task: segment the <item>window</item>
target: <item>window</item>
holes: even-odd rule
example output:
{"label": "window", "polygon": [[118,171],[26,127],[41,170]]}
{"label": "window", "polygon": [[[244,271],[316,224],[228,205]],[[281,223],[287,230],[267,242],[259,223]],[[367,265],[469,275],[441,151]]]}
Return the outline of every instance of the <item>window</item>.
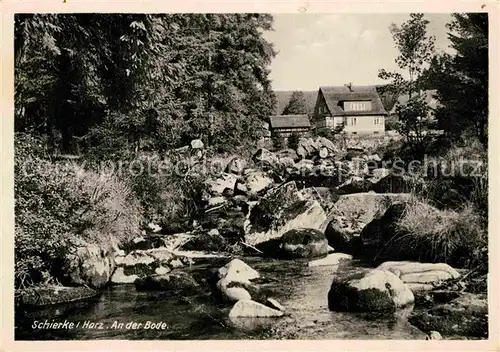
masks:
{"label": "window", "polygon": [[343,103],[344,110],[347,111],[366,111],[371,110],[372,106],[371,105],[371,101],[347,101]]}
{"label": "window", "polygon": [[382,124],[383,122],[383,118],[381,117],[374,117],[374,124]]}

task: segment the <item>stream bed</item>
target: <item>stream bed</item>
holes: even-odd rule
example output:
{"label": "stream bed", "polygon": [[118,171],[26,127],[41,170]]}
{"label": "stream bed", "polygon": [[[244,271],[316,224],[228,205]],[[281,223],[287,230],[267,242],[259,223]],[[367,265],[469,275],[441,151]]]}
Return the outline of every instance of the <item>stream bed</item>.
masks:
{"label": "stream bed", "polygon": [[[221,304],[213,299],[208,286],[202,293],[190,296],[173,296],[160,292],[137,292],[133,284],[110,286],[102,290],[99,296],[89,300],[29,310],[18,309],[15,313],[15,340],[80,340],[121,339],[163,340],[244,339],[425,339],[425,334],[408,323],[406,319],[412,308],[401,310],[390,316],[375,316],[371,314],[355,314],[329,311],[327,296],[335,272],[350,269],[358,265],[355,261],[342,263],[338,266],[308,267],[306,261],[286,261],[249,257],[242,259],[260,273],[259,286],[286,308],[286,316],[279,318],[245,318],[229,319],[228,314],[233,304]],[[225,264],[226,260],[219,263],[202,264],[183,269],[191,273],[195,279],[203,285],[209,269]],[[49,321],[74,323],[73,328],[57,329],[33,328],[45,320]],[[159,325],[160,329],[145,329],[148,321]]]}

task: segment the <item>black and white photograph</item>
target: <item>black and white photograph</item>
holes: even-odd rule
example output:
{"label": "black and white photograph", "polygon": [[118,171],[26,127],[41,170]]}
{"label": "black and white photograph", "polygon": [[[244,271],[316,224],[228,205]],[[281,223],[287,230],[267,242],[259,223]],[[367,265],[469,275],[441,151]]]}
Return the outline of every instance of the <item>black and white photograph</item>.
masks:
{"label": "black and white photograph", "polygon": [[13,199],[14,239],[14,341],[100,340],[489,340],[488,138],[491,13],[485,12],[311,13],[231,13],[14,13]]}

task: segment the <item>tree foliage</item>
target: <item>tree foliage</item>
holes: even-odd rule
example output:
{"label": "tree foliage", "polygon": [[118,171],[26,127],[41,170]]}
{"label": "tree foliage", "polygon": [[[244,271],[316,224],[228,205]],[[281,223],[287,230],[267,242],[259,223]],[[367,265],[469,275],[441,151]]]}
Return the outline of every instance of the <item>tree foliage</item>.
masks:
{"label": "tree foliage", "polygon": [[85,148],[119,149],[136,151],[146,149],[164,150],[182,145],[193,138],[200,138],[210,145],[221,147],[241,144],[256,138],[259,134],[264,120],[270,115],[274,106],[274,96],[270,87],[268,64],[275,54],[271,44],[262,38],[263,31],[272,29],[272,16],[263,14],[176,14],[160,15],[138,14],[90,14],[26,15],[15,15],[15,79],[16,131],[33,131],[50,136],[53,145],[64,150],[74,150],[75,141]]}
{"label": "tree foliage", "polygon": [[288,103],[284,109],[282,114],[285,115],[302,114],[306,114],[309,112],[307,108],[307,105],[304,93],[300,91],[294,91],[291,96]]}
{"label": "tree foliage", "polygon": [[483,144],[487,145],[488,129],[488,15],[484,13],[469,13],[467,14],[453,14],[453,20],[447,26],[449,30],[449,36],[454,53],[437,55],[433,59],[430,67],[426,73],[426,78],[431,85],[437,89],[437,96],[440,106],[437,110],[436,114],[443,128],[453,137],[459,137],[464,133],[471,133],[477,136]]}
{"label": "tree foliage", "polygon": [[428,114],[429,108],[425,101],[425,95],[420,92],[426,88],[426,83],[422,78],[425,67],[429,65],[433,55],[435,38],[427,35],[427,26],[429,22],[425,19],[423,14],[413,13],[408,21],[399,26],[393,24],[390,28],[396,47],[400,54],[394,59],[401,72],[388,72],[382,68],[379,73],[379,77],[383,79],[391,80],[391,83],[385,89],[389,92],[396,93],[397,95],[408,94],[408,103],[404,105],[397,105],[396,112],[399,121],[398,126],[398,130],[409,142],[414,154],[420,154],[425,147],[426,142],[424,121]]}

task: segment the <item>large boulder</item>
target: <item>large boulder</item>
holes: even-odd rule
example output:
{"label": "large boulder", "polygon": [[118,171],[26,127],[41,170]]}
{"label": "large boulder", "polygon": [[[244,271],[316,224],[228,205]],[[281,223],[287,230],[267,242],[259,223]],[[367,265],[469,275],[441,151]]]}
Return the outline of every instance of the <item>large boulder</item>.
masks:
{"label": "large boulder", "polygon": [[276,152],[275,151],[275,155],[281,160],[284,158],[290,158],[295,162],[299,161],[300,159],[300,158],[294,149],[284,149]]}
{"label": "large boulder", "polygon": [[117,267],[114,272],[110,280],[112,284],[130,284],[135,282],[135,280],[139,278],[139,276],[135,274],[130,275],[126,275],[123,267]]}
{"label": "large boulder", "polygon": [[250,294],[245,287],[241,287],[232,285],[234,282],[227,278],[222,278],[224,279],[219,280],[216,286],[220,290],[222,297],[225,301],[234,302],[241,300],[251,300],[252,298]]}
{"label": "large boulder", "polygon": [[488,338],[488,300],[486,294],[481,294],[461,293],[459,297],[452,300],[446,303],[436,305],[427,310],[416,310],[412,312],[408,319],[410,323],[426,333],[433,331],[438,331],[442,334],[454,337],[457,336],[467,336],[479,338]]}
{"label": "large boulder", "polygon": [[337,153],[339,148],[331,141],[328,139],[324,137],[319,137],[316,142],[317,145],[321,148],[325,148],[331,153]]}
{"label": "large boulder", "polygon": [[260,274],[240,259],[234,259],[228,263],[224,266],[218,269],[218,279],[225,279],[229,282],[237,282],[246,283],[250,284],[250,281],[259,278]]}
{"label": "large boulder", "polygon": [[270,175],[265,172],[261,171],[252,171],[247,173],[244,177],[244,183],[240,183],[236,184],[236,190],[245,195],[251,196],[255,196],[264,192],[271,187],[274,183],[273,179]]}
{"label": "large boulder", "polygon": [[71,285],[86,285],[92,288],[99,288],[103,287],[108,283],[115,268],[114,255],[111,246],[107,248],[94,244],[89,244],[78,241],[73,250],[65,256],[60,275],[61,282]]}
{"label": "large boulder", "polygon": [[199,285],[189,274],[179,271],[172,272],[162,275],[154,275],[136,279],[134,283],[137,291],[172,291],[186,293],[195,293],[199,291]]}
{"label": "large boulder", "polygon": [[273,309],[262,304],[251,300],[239,300],[233,307],[230,312],[229,315],[230,318],[246,317],[279,317],[283,316],[283,312],[279,310]]}
{"label": "large boulder", "polygon": [[259,228],[255,229],[249,223],[246,229],[245,240],[247,244],[254,245],[281,237],[285,233],[290,230],[304,228],[315,229],[319,229],[326,220],[326,215],[322,207],[317,201],[311,200],[299,200],[288,207],[281,212],[281,216],[277,219],[273,220],[269,227],[266,229]]}
{"label": "large boulder", "polygon": [[327,266],[334,266],[339,265],[341,261],[349,261],[353,259],[353,256],[348,254],[340,253],[332,253],[327,255],[327,257],[315,260],[308,263],[309,268],[310,267]]}
{"label": "large boulder", "polygon": [[295,166],[295,162],[292,158],[288,157],[283,157],[279,159],[279,162],[282,168],[286,170],[289,169],[293,169]]}
{"label": "large boulder", "polygon": [[376,218],[383,216],[388,208],[393,204],[402,201],[410,199],[410,194],[380,194],[368,192],[369,193],[358,193],[340,196],[332,209],[327,216],[327,220],[320,229],[320,231],[324,229],[327,238],[329,242],[336,250],[349,253],[356,251],[360,240],[360,235],[365,226],[371,222]]}
{"label": "large boulder", "polygon": [[409,289],[397,276],[390,272],[379,270],[362,270],[355,272],[347,272],[334,277],[328,296],[329,309],[335,311],[364,312],[393,312],[397,308],[406,307],[414,302],[414,295]]}
{"label": "large boulder", "polygon": [[234,157],[228,164],[225,171],[229,173],[240,175],[246,167],[247,166],[247,162],[243,159],[238,157]]}
{"label": "large boulder", "polygon": [[300,156],[299,151],[299,149],[303,149],[306,153],[305,157],[307,158],[313,156],[319,149],[318,144],[311,138],[299,138],[297,152]]}
{"label": "large boulder", "polygon": [[237,182],[238,178],[236,175],[229,173],[222,173],[219,178],[208,180],[207,185],[212,195],[218,196],[223,195],[226,189],[233,191]]}
{"label": "large boulder", "polygon": [[274,154],[268,150],[263,148],[261,148],[253,155],[252,159],[255,164],[259,166],[263,169],[274,169],[278,163],[279,161],[278,157]]}
{"label": "large boulder", "polygon": [[310,258],[326,256],[328,252],[328,241],[323,233],[314,229],[294,229],[287,232],[281,237],[280,246],[281,255],[287,258]]}
{"label": "large boulder", "polygon": [[424,263],[405,261],[389,261],[383,263],[376,268],[376,269],[390,271],[396,275],[414,292],[421,290],[429,289],[433,288],[433,284],[437,284],[445,280],[456,279],[460,277],[460,273],[449,265],[444,263]]}
{"label": "large boulder", "polygon": [[280,186],[269,190],[252,209],[249,216],[249,220],[253,226],[260,227],[267,229],[272,223],[274,221],[281,218],[283,212],[294,203],[304,199],[298,190],[295,182],[291,181]]}

